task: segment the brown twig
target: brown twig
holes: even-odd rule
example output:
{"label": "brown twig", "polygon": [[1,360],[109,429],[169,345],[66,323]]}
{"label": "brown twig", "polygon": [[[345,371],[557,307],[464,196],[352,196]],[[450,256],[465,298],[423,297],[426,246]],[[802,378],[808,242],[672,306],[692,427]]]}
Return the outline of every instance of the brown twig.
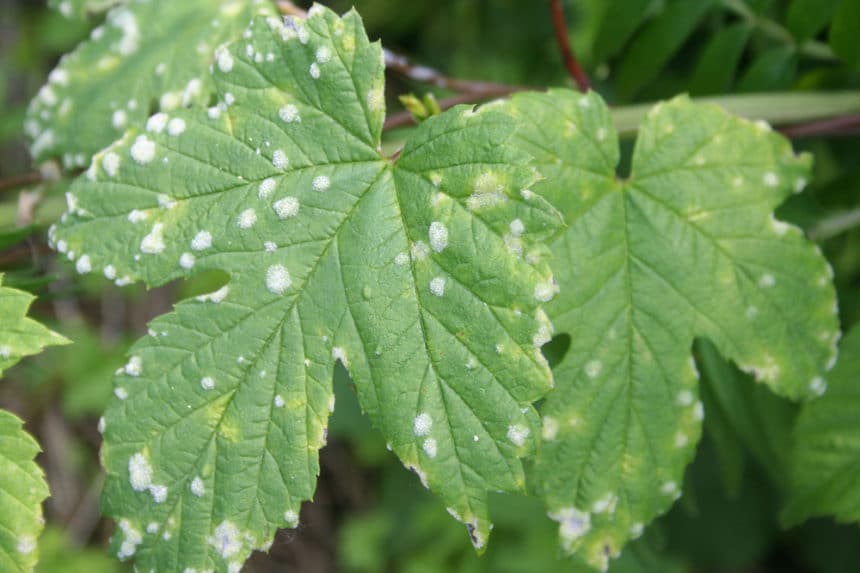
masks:
{"label": "brown twig", "polygon": [[802,123],[782,127],[777,129],[785,136],[791,138],[797,138],[817,136],[853,135],[860,131],[860,114],[850,114],[847,115]]}
{"label": "brown twig", "polygon": [[26,186],[35,184],[43,181],[42,173],[36,172],[31,173],[25,173],[0,180],[0,193],[17,189]]}
{"label": "brown twig", "polygon": [[556,37],[563,61],[568,71],[580,90],[584,93],[590,89],[591,83],[589,78],[575,56],[570,45],[566,21],[564,11],[561,0],[550,0],[550,8]]}

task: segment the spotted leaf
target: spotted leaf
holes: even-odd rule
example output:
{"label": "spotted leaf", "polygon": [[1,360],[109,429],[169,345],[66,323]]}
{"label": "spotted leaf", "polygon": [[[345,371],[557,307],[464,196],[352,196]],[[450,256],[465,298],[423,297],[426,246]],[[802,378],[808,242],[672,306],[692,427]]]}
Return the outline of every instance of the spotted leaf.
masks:
{"label": "spotted leaf", "polygon": [[628,179],[617,178],[618,143],[608,110],[598,96],[558,91],[516,97],[511,107],[521,120],[520,146],[535,156],[545,181],[533,189],[563,212],[568,227],[550,242],[561,294],[546,310],[559,331],[571,335],[570,349],[554,371],[557,388],[543,404],[543,440],[533,474],[553,518],[559,521],[562,545],[600,568],[650,521],[680,496],[683,473],[701,433],[703,409],[697,397],[698,374],[690,350],[695,336],[710,339],[722,353],[776,393],[792,398],[810,397],[824,390],[820,373],[835,360],[838,331],[830,267],[815,246],[796,228],[774,218],[773,209],[791,193],[803,189],[811,158],[794,154],[788,142],[765,125],[735,118],[716,106],[694,104],[682,96],[652,109],[641,127]]}
{"label": "spotted leaf", "polygon": [[48,495],[48,488],[42,471],[34,461],[34,457],[40,451],[37,442],[23,430],[21,420],[7,411],[0,409],[0,570],[11,573],[31,572],[37,561],[36,542],[43,528],[41,503]]}
{"label": "spotted leaf", "polygon": [[71,187],[68,213],[50,238],[84,272],[101,272],[121,285],[140,280],[152,285],[216,268],[231,275],[223,289],[179,304],[174,312],[151,322],[151,335],[134,345],[129,363],[116,374],[115,401],[105,415],[102,459],[108,475],[103,508],[120,523],[113,547],[122,559],[136,555],[138,570],[237,570],[253,548],[267,548],[277,528],[297,526],[301,501],[312,497],[329,414],[333,408],[332,377],[336,360],[349,369],[364,409],[394,450],[464,523],[478,549],[485,544],[490,528],[486,504],[487,490],[522,491],[525,477],[519,458],[533,451],[539,420],[531,403],[548,392],[552,375],[538,348],[552,333],[540,305],[556,293],[540,241],[560,226],[556,211],[527,189],[537,178],[527,155],[507,145],[517,129],[508,114],[462,106],[426,121],[414,132],[396,161],[381,156],[380,142],[384,113],[382,48],[368,40],[354,11],[342,18],[317,5],[306,20],[257,18],[244,38],[221,53],[214,73],[220,100],[214,107],[156,114],[96,157],[91,170]]}
{"label": "spotted leaf", "polygon": [[48,0],[48,6],[58,11],[63,15],[68,18],[82,19],[88,16],[101,13],[119,2],[119,0]]}
{"label": "spotted leaf", "polygon": [[794,428],[794,447],[791,458],[791,483],[788,502],[784,514],[785,521],[793,525],[811,517],[831,515],[841,522],[860,522],[860,486],[857,479],[860,462],[860,419],[857,415],[860,392],[860,328],[855,327],[841,343],[839,362],[824,380],[829,390],[824,396],[805,405]]}
{"label": "spotted leaf", "polygon": [[[30,105],[24,127],[31,140],[31,153],[37,161],[61,157],[66,168],[87,167],[92,155],[112,142],[131,126],[140,126],[155,109],[170,111],[193,103],[206,104],[212,95],[213,87],[207,70],[219,45],[238,36],[256,12],[273,15],[272,3],[266,0],[128,0],[109,11],[104,25],[96,27],[89,38],[61,60]],[[79,2],[67,4],[69,15],[79,14],[87,6]]]}

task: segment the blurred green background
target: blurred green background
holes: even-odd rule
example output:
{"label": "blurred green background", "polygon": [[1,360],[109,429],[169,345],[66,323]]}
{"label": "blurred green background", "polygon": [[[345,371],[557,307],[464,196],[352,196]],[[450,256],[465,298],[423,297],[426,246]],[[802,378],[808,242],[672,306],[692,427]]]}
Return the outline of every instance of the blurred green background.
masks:
{"label": "blurred green background", "polygon": [[[50,350],[10,371],[0,388],[0,403],[22,416],[45,450],[40,458],[53,492],[45,507],[48,528],[41,546],[40,573],[129,571],[104,553],[112,525],[99,517],[98,417],[111,393],[110,377],[131,341],[146,332],[146,322],[180,299],[215,288],[226,278],[215,274],[149,291],[139,288],[118,289],[97,277],[77,277],[46,248],[45,228],[63,212],[66,177],[53,184],[28,183],[37,167],[30,164],[22,129],[24,110],[60,56],[86,37],[100,19],[68,20],[37,0],[0,0],[0,265],[6,284],[32,291],[40,297],[33,314],[77,343]],[[568,0],[564,3],[572,46],[599,92],[614,106],[667,98],[684,91],[694,96],[860,88],[860,0]],[[797,408],[770,395],[720,359],[711,347],[702,343],[695,348],[702,371],[706,434],[685,482],[683,499],[612,563],[612,572],[860,572],[860,528],[819,520],[785,532],[779,527],[790,427]],[[299,530],[280,532],[269,555],[257,554],[245,567],[248,572],[570,572],[587,570],[558,554],[555,527],[534,499],[498,495],[492,501],[496,527],[487,554],[476,558],[465,531],[395,458],[360,413],[348,376],[341,370],[336,375],[337,403],[315,502],[304,507]],[[532,86],[571,86],[558,50],[546,0],[355,0],[372,38],[381,38],[386,47],[456,77]],[[778,215],[801,226],[819,241],[835,269],[844,329],[856,324],[860,310],[860,144],[856,129],[794,140],[798,148],[815,153],[816,177],[808,192],[789,200]],[[398,95],[431,89],[390,73],[387,96],[391,112],[399,111]],[[337,0],[326,4],[346,11],[353,3]],[[452,93],[432,90],[440,100]],[[395,131],[387,135],[394,144],[400,135]],[[548,353],[564,351],[558,343]]]}

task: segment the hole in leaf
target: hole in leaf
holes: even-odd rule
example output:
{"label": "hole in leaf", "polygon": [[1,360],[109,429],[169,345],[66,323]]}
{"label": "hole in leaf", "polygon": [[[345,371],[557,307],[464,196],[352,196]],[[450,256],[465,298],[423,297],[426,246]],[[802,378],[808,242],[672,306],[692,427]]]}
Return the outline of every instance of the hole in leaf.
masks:
{"label": "hole in leaf", "polygon": [[565,333],[562,333],[552,338],[552,340],[543,346],[541,350],[548,362],[551,368],[553,368],[559,363],[560,363],[567,353],[571,344],[571,336]]}
{"label": "hole in leaf", "polygon": [[180,283],[178,291],[178,297],[180,300],[214,292],[228,284],[229,280],[229,274],[220,270],[207,270],[196,274],[188,279]]}

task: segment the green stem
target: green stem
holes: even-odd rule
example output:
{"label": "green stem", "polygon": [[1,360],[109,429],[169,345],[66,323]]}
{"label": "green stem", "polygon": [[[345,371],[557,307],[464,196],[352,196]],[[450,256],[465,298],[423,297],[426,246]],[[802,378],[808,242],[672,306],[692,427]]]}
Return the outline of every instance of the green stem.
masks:
{"label": "green stem", "polygon": [[822,241],[838,235],[860,226],[860,207],[845,211],[826,218],[817,223],[809,232],[810,238],[817,241]]}
{"label": "green stem", "polygon": [[[775,126],[782,126],[860,113],[860,91],[846,91],[844,92],[811,92],[747,94],[695,99],[696,101],[717,104],[732,113],[754,120],[764,120]],[[616,127],[622,136],[633,136],[646,113],[653,107],[653,103],[613,108],[612,113]]]}

